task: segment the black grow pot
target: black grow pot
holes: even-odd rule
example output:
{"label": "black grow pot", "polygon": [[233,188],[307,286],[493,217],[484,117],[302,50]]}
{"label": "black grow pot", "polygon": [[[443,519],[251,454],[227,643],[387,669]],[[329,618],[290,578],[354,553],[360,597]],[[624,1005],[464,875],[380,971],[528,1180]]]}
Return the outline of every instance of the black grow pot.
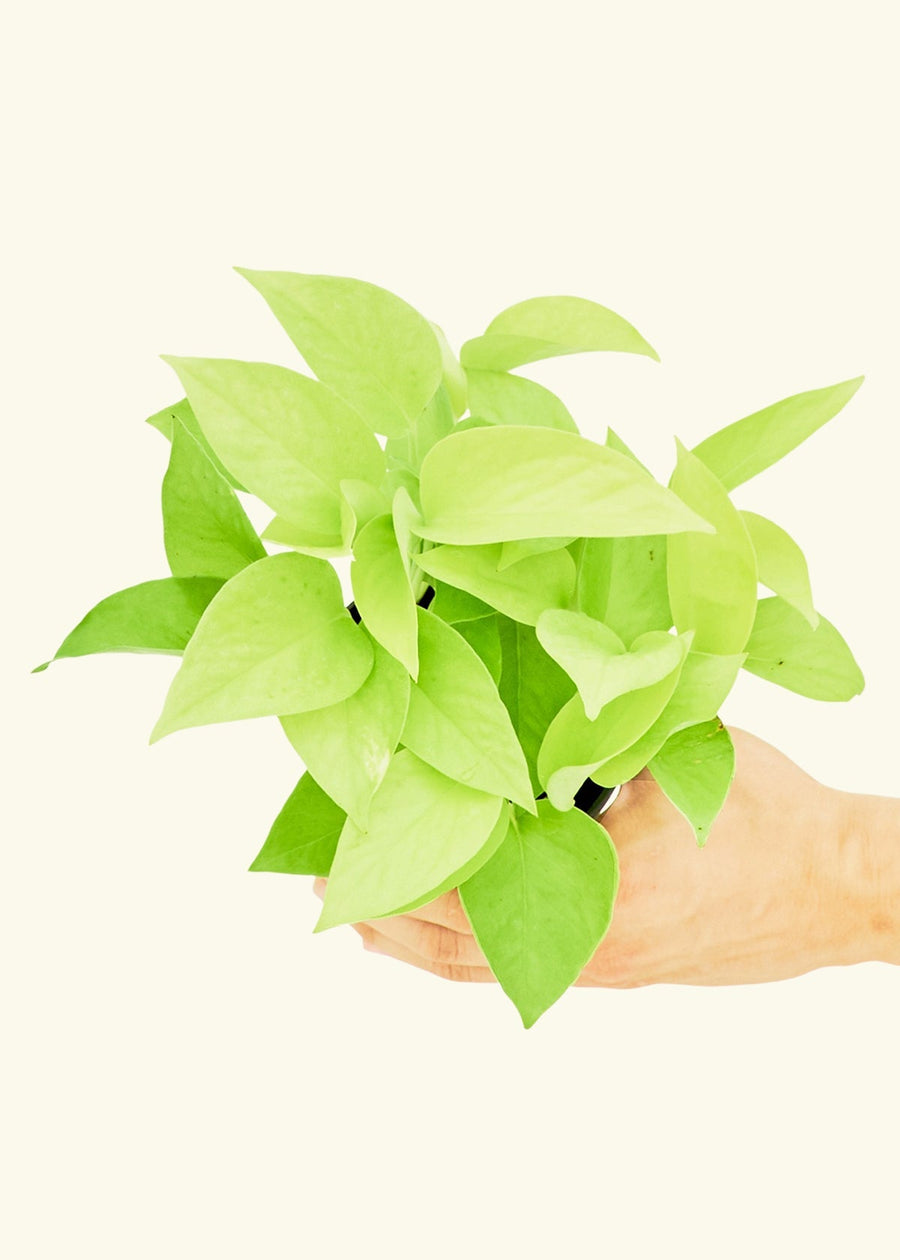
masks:
{"label": "black grow pot", "polygon": [[[575,794],[575,807],[596,819],[609,807],[618,792],[617,786],[609,788],[598,785],[589,778],[581,786]],[[422,608],[428,608],[435,595],[434,587],[429,586],[417,602]],[[362,621],[354,601],[346,607],[351,617],[357,625]],[[547,793],[541,793],[537,799],[545,798]]]}

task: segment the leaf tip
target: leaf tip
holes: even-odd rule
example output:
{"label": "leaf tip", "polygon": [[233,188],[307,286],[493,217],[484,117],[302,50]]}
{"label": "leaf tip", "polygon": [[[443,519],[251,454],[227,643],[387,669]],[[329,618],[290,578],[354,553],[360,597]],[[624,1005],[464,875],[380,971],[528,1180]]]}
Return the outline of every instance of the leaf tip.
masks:
{"label": "leaf tip", "polygon": [[32,674],[36,674],[45,671],[53,661],[49,660],[44,662],[33,668],[30,672]]}

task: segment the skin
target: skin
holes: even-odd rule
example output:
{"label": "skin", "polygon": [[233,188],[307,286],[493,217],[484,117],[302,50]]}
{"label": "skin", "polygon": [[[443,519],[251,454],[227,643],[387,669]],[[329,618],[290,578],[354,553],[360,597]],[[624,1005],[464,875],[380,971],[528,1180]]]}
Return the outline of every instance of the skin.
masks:
{"label": "skin", "polygon": [[[841,792],[819,783],[770,744],[742,730],[729,727],[736,753],[736,777],[704,848],[698,848],[692,829],[645,770],[625,785],[602,820],[619,854],[620,884],[611,926],[575,984],[588,987],[629,988],[653,984],[734,985],[782,980],[821,967],[873,960],[900,963],[900,800]],[[412,912],[352,925],[366,948],[455,981],[495,982],[468,923],[456,889]],[[327,881],[317,878],[313,889],[322,898]]]}

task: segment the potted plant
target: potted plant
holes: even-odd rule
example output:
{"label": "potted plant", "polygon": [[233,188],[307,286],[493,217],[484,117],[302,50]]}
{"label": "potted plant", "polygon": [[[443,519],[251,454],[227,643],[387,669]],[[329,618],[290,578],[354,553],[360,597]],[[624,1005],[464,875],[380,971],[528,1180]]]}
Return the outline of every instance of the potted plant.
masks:
{"label": "potted plant", "polygon": [[[840,633],[814,607],[806,562],[797,544],[772,521],[733,505],[731,491],[787,454],[849,402],[862,378],[793,396],[729,425],[690,450],[680,443],[670,483],[660,485],[611,429],[602,444],[583,437],[560,398],[514,370],[538,360],[587,350],[658,356],[634,326],[607,308],[578,297],[543,297],[512,304],[455,355],[441,329],[383,287],[345,277],[245,271],[316,376],[267,363],[168,357],[186,396],[149,419],[172,443],[161,494],[169,575],[119,591],[94,607],[65,639],[53,659],[110,651],[170,653],[181,657],[150,742],[189,726],[275,716],[306,767],[250,869],[329,877],[317,930],[408,911],[454,887],[495,976],[529,1026],[573,983],[610,926],[618,883],[617,853],[597,814],[605,794],[646,767],[704,844],[734,776],[734,749],[718,714],[741,668],[815,699],[847,700],[862,690],[863,677]],[[245,513],[241,494],[257,495],[275,514],[260,538]],[[351,556],[349,608],[332,559]]]}

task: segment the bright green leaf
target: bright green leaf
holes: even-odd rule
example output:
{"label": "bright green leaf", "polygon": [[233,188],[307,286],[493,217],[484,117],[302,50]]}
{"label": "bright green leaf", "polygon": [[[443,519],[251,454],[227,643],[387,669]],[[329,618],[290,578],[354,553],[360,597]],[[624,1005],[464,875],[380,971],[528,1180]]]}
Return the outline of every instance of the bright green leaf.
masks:
{"label": "bright green leaf", "polygon": [[865,378],[861,376],[825,388],[799,393],[767,407],[729,425],[708,437],[692,451],[715,475],[729,492],[782,458],[838,413],[856,393]]}
{"label": "bright green leaf", "polygon": [[576,609],[607,625],[629,646],[640,633],[651,630],[668,630],[673,623],[669,602],[667,576],[667,541],[664,534],[623,538],[588,538],[576,540],[570,549],[576,562],[576,586],[574,605]]}
{"label": "bright green leaf", "polygon": [[411,441],[411,453],[414,469],[418,469],[429,449],[452,431],[455,419],[453,409],[447,389],[441,384],[433,397],[416,420],[410,435]]}
{"label": "bright green leaf", "polygon": [[493,829],[484,843],[461,867],[454,871],[425,894],[420,894],[409,903],[399,907],[392,913],[397,915],[406,914],[432,901],[466,881],[491,858],[505,838],[514,808],[509,802],[504,801]]}
{"label": "bright green leaf", "polygon": [[[539,750],[552,720],[574,694],[574,685],[569,677],[541,646],[533,627],[519,623],[501,615],[496,615],[501,643],[501,674],[499,682],[500,695],[509,714],[526,758],[534,792],[542,791],[537,771]],[[456,627],[462,631],[465,625]]]}
{"label": "bright green leaf", "polygon": [[350,549],[354,540],[363,527],[372,519],[389,511],[391,506],[383,491],[368,482],[356,479],[341,479],[339,486],[341,497],[342,519],[342,533],[345,544]]}
{"label": "bright green leaf", "polygon": [[351,567],[351,580],[355,603],[362,619],[370,633],[387,651],[404,665],[413,678],[417,676],[419,665],[418,659],[416,605],[405,560],[400,553],[392,516],[386,514],[373,519],[361,530],[354,543],[354,557]]}
{"label": "bright green leaf", "polygon": [[498,568],[502,544],[467,546],[442,545],[423,552],[416,560],[419,567],[437,581],[455,586],[515,620],[534,625],[542,611],[549,607],[560,608],[568,606],[574,590],[575,566],[571,556],[565,549],[529,556],[502,570]]}
{"label": "bright green leaf", "polygon": [[578,540],[569,536],[533,539],[510,540],[500,544],[500,550],[497,568],[501,572],[523,559],[548,552],[556,551],[568,547]]}
{"label": "bright green leaf", "polygon": [[529,379],[503,372],[487,371],[471,368],[466,371],[468,383],[468,402],[471,415],[494,424],[507,424],[545,427],[578,433],[577,424],[562,401],[547,388]]}
{"label": "bright green leaf", "polygon": [[226,469],[213,450],[201,429],[188,399],[184,398],[149,417],[146,422],[156,428],[171,442],[177,423],[181,423],[202,448],[215,468],[234,489],[244,491],[245,487],[233,477],[230,471]]}
{"label": "bright green leaf", "polygon": [[365,826],[370,801],[383,779],[402,732],[408,710],[410,683],[405,667],[375,642],[373,668],[358,690],[337,704],[280,718],[286,735],[306,766],[331,799],[360,826]]}
{"label": "bright green leaf", "polygon": [[431,324],[403,299],[376,285],[353,278],[325,275],[237,270],[257,289],[317,377],[352,405],[372,431],[390,436],[406,432],[435,393],[443,374],[442,350]]}
{"label": "bright green leaf", "polygon": [[321,915],[314,930],[387,916],[425,904],[445,882],[474,858],[491,837],[505,803],[501,797],[479,791],[450,779],[405,749],[394,755],[387,773],[370,805],[367,829],[362,830],[347,819],[332,864]]}
{"label": "bright green leaf", "polygon": [[419,607],[419,677],[412,686],[407,720],[401,742],[419,757],[454,780],[489,793],[504,796],[527,809],[535,808],[525,759],[508,714],[486,664],[455,629],[430,612]]}
{"label": "bright green leaf", "polygon": [[642,689],[669,676],[680,664],[684,655],[683,645],[677,638],[663,631],[651,631],[638,637],[629,650],[610,627],[579,612],[549,609],[540,614],[536,627],[537,637],[547,653],[562,667],[576,685],[588,720],[593,721],[607,703],[624,693]]}
{"label": "bright green leaf", "polygon": [[538,816],[514,819],[500,847],[478,871],[459,886],[459,896],[475,937],[501,987],[517,1007],[526,1029],[574,983],[596,950],[611,923],[619,880],[618,856],[609,835],[601,825],[579,809],[560,814],[546,801],[538,802]]}
{"label": "bright green leaf", "polygon": [[280,516],[275,516],[262,531],[262,538],[267,541],[287,546],[304,555],[323,558],[332,558],[348,554],[350,547],[347,538],[332,534],[325,535]]}
{"label": "bright green leaf", "polygon": [[249,870],[328,877],[346,815],[322,790],[307,771],[303,775],[280,811],[262,848]]}
{"label": "bright green leaf", "polygon": [[108,596],[92,608],[65,639],[51,660],[37,667],[33,672],[41,672],[53,661],[68,657],[110,652],[155,653],[177,655],[184,651],[209,603],[223,585],[221,579],[210,577],[177,578],[173,577],[141,583]]}
{"label": "bright green leaf", "polygon": [[464,367],[502,371],[535,361],[568,354],[592,351],[620,351],[648,356],[658,361],[657,353],[633,326],[613,311],[587,299],[569,296],[543,296],[519,302],[507,308],[492,320],[483,336],[470,340],[463,345],[460,358]]}
{"label": "bright green leaf", "polygon": [[674,532],[686,530],[712,532],[714,528],[626,457],[577,434],[543,428],[508,425],[455,431],[432,448],[421,465],[420,488],[423,522],[417,531],[432,541],[456,544],[473,544],[542,537],[618,536]]}
{"label": "bright green leaf", "polygon": [[502,672],[502,651],[499,627],[499,619],[497,613],[489,616],[455,623],[454,628],[475,651],[487,667],[495,684],[499,685]]}
{"label": "bright green leaf", "polygon": [[713,535],[687,533],[670,536],[667,547],[667,575],[669,600],[675,625],[681,632],[695,630],[694,648],[699,651],[727,655],[742,652],[753,623],[757,599],[758,577],[756,557],[746,525],[720,482],[698,458],[678,442],[678,462],[670,482],[671,489],[692,508],[714,524],[717,532]]}
{"label": "bright green leaf", "polygon": [[411,570],[412,557],[417,554],[421,546],[420,538],[413,531],[413,527],[420,519],[419,511],[409,492],[404,486],[399,486],[393,496],[391,509],[394,531],[401,557],[408,572]]}
{"label": "bright green leaf", "polygon": [[819,617],[814,608],[807,563],[801,549],[787,532],[770,520],[753,512],[742,511],[741,514],[756,552],[760,581],[798,610],[815,630]]}
{"label": "bright green leaf", "polygon": [[587,778],[604,762],[627,748],[648,731],[664,709],[675,689],[685,655],[690,645],[690,633],[673,640],[681,648],[681,658],[667,676],[644,688],[628,691],[608,702],[594,721],[587,719],[581,699],[576,695],[560,710],[548,729],[538,757],[538,773],[550,800],[557,809],[571,809],[575,794]]}
{"label": "bright green leaf", "polygon": [[173,437],[169,465],[162,484],[162,501],[165,547],[171,570],[174,576],[208,575],[227,579],[248,565],[265,556],[266,552],[232,488],[216,469],[202,448],[179,421],[173,421]]}
{"label": "bright green leaf", "polygon": [[225,464],[237,474],[248,488],[280,515],[317,538],[310,546],[342,545],[341,498],[341,479],[360,479],[378,486],[385,472],[384,456],[374,436],[346,403],[319,382],[277,365],[218,359],[165,358],[179,376],[209,442]]}
{"label": "bright green leaf", "polygon": [[650,470],[638,458],[628,445],[624,441],[613,429],[608,427],[606,441],[605,443],[608,448],[616,451],[628,457],[650,476]]}
{"label": "bright green leaf", "polygon": [[672,735],[649,763],[650,771],[662,791],[691,824],[700,848],[706,843],[712,824],[723,806],[735,773],[735,752],[729,732],[720,721],[714,719],[697,726],[692,726]]}
{"label": "bright green leaf", "polygon": [[353,622],[345,608],[337,574],[326,561],[288,552],[258,560],[233,577],[211,602],[196,629],[170,687],[162,713],[151,736],[151,742],[182,728],[254,717],[296,713],[337,703],[359,689],[373,666],[373,651],[368,637]]}
{"label": "bright green leaf", "polygon": [[713,720],[732,689],[746,654],[722,656],[691,651],[687,653],[674,692],[660,715],[650,728],[629,747],[599,765],[590,777],[600,785],[612,787],[627,781],[643,770],[672,734],[687,727]]}
{"label": "bright green leaf", "polygon": [[461,416],[467,408],[467,383],[466,374],[440,326],[431,321],[429,321],[440,348],[442,359],[442,380],[450,401],[454,418]]}
{"label": "bright green leaf", "polygon": [[450,585],[436,584],[436,593],[430,605],[430,610],[444,621],[453,624],[489,617],[495,615],[495,611],[490,605],[460,589]]}
{"label": "bright green leaf", "polygon": [[863,675],[846,642],[834,626],[821,614],[814,630],[800,613],[782,598],[774,596],[760,601],[752,632],[746,646],[744,669],[799,694],[823,701],[846,701],[863,691],[865,683]]}

